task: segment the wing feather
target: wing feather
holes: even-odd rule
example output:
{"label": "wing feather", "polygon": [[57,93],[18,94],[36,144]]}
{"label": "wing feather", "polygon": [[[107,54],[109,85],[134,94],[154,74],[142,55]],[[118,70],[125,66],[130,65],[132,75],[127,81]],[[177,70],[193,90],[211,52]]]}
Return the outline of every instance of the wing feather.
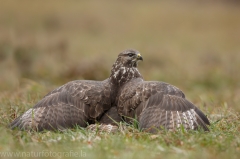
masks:
{"label": "wing feather", "polygon": [[[45,129],[49,130],[53,130],[74,127],[72,126],[78,125],[82,127],[86,127],[88,122],[90,123],[111,107],[111,102],[110,95],[106,92],[110,91],[109,87],[106,83],[102,82],[90,81],[72,81],[56,89],[49,93],[32,108],[31,108],[22,115],[14,120],[10,125],[11,129],[17,127],[23,130],[30,129],[36,130],[40,131]],[[103,95],[105,94],[110,96]]]}
{"label": "wing feather", "polygon": [[[186,130],[202,128],[206,131],[210,131],[206,125],[210,124],[206,116],[193,104],[186,99],[182,91],[177,88],[166,83],[160,82],[149,82],[137,80],[132,80],[122,88],[122,90],[118,99],[118,107],[120,107],[119,111],[123,116],[132,117],[137,116],[139,121],[140,128],[149,130],[154,133],[156,128],[159,129],[164,128],[168,130],[174,130],[180,128],[181,124]],[[129,93],[133,94],[131,98],[125,95]],[[137,90],[142,90],[142,93],[137,93]],[[135,91],[135,94],[131,93]],[[154,127],[154,129],[149,129]],[[124,92],[124,96],[122,95]]]}

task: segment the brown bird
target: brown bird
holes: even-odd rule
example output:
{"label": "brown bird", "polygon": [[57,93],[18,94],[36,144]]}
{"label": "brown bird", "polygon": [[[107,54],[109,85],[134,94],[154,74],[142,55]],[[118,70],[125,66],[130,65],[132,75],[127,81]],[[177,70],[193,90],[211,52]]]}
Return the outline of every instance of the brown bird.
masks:
{"label": "brown bird", "polygon": [[186,129],[196,129],[201,128],[206,131],[210,130],[205,126],[210,124],[206,116],[193,104],[186,99],[184,93],[178,88],[167,83],[155,81],[144,81],[142,77],[137,68],[137,62],[144,59],[137,50],[130,49],[120,53],[117,60],[113,66],[112,71],[112,83],[119,86],[118,94],[115,101],[115,105],[117,105],[118,112],[126,121],[131,123],[134,118],[138,120],[140,129],[146,130],[150,132],[155,132],[160,129],[175,130],[182,126]]}
{"label": "brown bird", "polygon": [[148,130],[151,132],[163,128],[171,130],[179,128],[181,125],[186,129],[194,129],[203,128],[204,130],[208,130],[207,126],[209,122],[206,116],[195,106],[186,99],[182,91],[172,85],[162,82],[158,82],[144,81],[137,68],[137,63],[139,60],[143,60],[138,50],[128,49],[119,54],[117,59],[112,68],[111,73],[109,78],[103,81],[90,81],[80,80],[70,82],[56,89],[49,93],[32,108],[16,119],[10,124],[11,128],[17,127],[24,130],[29,129],[33,129],[39,131],[46,129],[47,130],[54,130],[74,127],[76,125],[83,127],[85,127],[89,124],[93,124],[97,122],[104,124],[113,124],[122,120],[120,116],[126,121],[130,123],[134,117],[138,120],[140,128]]}

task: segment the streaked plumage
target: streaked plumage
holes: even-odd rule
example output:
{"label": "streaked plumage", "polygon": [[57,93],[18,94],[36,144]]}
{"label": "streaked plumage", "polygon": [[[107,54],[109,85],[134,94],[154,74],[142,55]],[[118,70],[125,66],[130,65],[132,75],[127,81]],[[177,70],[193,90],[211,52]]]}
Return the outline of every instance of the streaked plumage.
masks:
{"label": "streaked plumage", "polygon": [[110,76],[109,78],[103,81],[94,81],[80,80],[70,82],[56,89],[49,93],[32,108],[27,111],[22,115],[14,120],[10,125],[11,129],[17,127],[23,130],[32,129],[40,131],[45,129],[48,130],[53,130],[70,128],[76,125],[83,127],[85,127],[89,124],[100,123],[100,126],[92,125],[88,128],[91,129],[99,128],[105,130],[116,130],[116,126],[111,127],[109,124],[113,125],[119,122],[123,119],[131,124],[132,119],[136,117],[139,122],[139,127],[150,132],[156,132],[156,130],[164,128],[170,130],[174,130],[182,126],[186,129],[194,129],[203,128],[204,130],[208,130],[207,126],[209,122],[207,118],[199,109],[186,99],[182,91],[174,86],[163,82],[151,81],[144,81],[140,73],[137,68],[137,64],[138,60],[142,60],[140,53],[136,50],[130,49],[124,51],[118,55],[117,61],[113,64]]}
{"label": "streaked plumage", "polygon": [[86,127],[88,123],[95,123],[96,120],[99,120],[104,112],[111,108],[111,106],[114,100],[114,92],[112,89],[111,83],[108,79],[101,82],[99,81],[86,81],[82,80],[70,82],[56,89],[49,93],[32,108],[27,111],[22,115],[13,121],[10,126],[13,128],[17,127],[24,130],[28,129],[32,129],[40,131],[45,129],[48,130],[54,130],[74,127],[74,126],[78,125],[82,127]]}
{"label": "streaked plumage", "polygon": [[[207,131],[209,130],[206,125],[210,124],[206,116],[193,104],[186,99],[184,94],[181,90],[176,87],[169,84],[163,82],[153,81],[144,81],[142,77],[137,68],[137,61],[142,59],[139,52],[136,50],[128,50],[123,53],[119,55],[119,66],[115,66],[116,70],[112,70],[113,72],[117,72],[118,68],[122,68],[113,77],[116,82],[118,82],[119,88],[117,97],[115,103],[118,109],[118,113],[128,122],[131,122],[133,118],[137,118],[140,128],[150,132],[155,132],[160,129],[174,130],[179,128],[182,126],[186,129],[195,129],[202,128]],[[126,57],[130,54],[134,54],[132,58]],[[126,79],[124,80],[118,80],[120,79]]]}

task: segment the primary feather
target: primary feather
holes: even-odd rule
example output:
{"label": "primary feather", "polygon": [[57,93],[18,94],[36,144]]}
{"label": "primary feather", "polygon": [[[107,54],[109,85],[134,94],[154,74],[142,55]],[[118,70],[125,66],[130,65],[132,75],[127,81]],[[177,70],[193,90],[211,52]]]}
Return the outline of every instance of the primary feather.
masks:
{"label": "primary feather", "polygon": [[98,81],[86,81],[82,80],[74,81],[68,83],[56,89],[49,93],[32,108],[31,108],[22,115],[16,119],[11,123],[11,128],[17,127],[21,129],[32,129],[40,131],[45,129],[49,130],[69,128],[78,125],[82,127],[86,127],[88,123],[92,123],[100,117],[106,111],[110,108],[113,102],[111,95],[114,92],[111,88],[111,84],[108,79],[102,82]]}

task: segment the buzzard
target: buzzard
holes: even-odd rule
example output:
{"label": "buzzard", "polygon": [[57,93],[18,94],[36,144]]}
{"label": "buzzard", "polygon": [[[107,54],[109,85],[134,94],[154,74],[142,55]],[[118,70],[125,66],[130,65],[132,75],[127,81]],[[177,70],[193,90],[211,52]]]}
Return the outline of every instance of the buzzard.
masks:
{"label": "buzzard", "polygon": [[144,129],[150,132],[155,132],[160,129],[175,130],[183,126],[186,130],[193,129],[197,129],[201,128],[206,131],[210,131],[206,125],[210,125],[209,121],[202,111],[197,108],[196,106],[186,99],[184,94],[181,90],[174,86],[164,82],[154,81],[144,81],[142,76],[137,68],[137,64],[138,60],[144,60],[137,50],[130,49],[132,50],[126,50],[119,54],[118,58],[113,67],[112,72],[115,75],[111,77],[114,84],[120,86],[116,97],[115,104],[118,110],[118,114],[123,117],[124,120],[131,123],[135,118],[139,123],[140,129]]}
{"label": "buzzard", "polygon": [[128,49],[119,54],[115,63],[113,64],[110,77],[103,81],[99,81],[79,80],[70,82],[56,89],[49,93],[32,108],[16,119],[10,124],[11,128],[17,127],[23,130],[33,129],[39,131],[46,129],[47,130],[53,130],[69,128],[78,125],[85,128],[88,124],[93,124],[97,122],[101,123],[105,125],[113,124],[122,120],[131,123],[134,118],[138,120],[140,128],[152,132],[164,128],[169,130],[173,130],[182,126],[186,129],[195,129],[202,128],[207,131],[209,129],[206,125],[210,124],[206,116],[193,104],[186,99],[182,91],[174,86],[163,82],[151,81],[144,81],[140,73],[137,68],[137,62],[143,59],[139,52],[133,49]]}

